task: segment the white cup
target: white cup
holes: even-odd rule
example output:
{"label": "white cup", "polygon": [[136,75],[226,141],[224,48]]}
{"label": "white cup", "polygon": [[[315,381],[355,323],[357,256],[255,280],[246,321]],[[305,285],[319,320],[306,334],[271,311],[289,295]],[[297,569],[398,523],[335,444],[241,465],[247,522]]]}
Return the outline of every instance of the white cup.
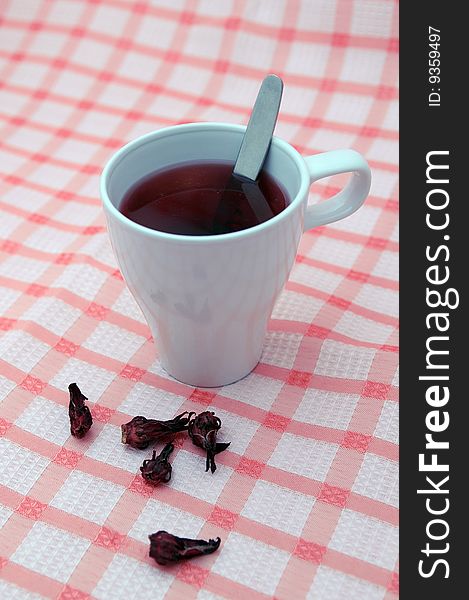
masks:
{"label": "white cup", "polygon": [[[193,123],[170,127],[145,135],[127,144],[111,157],[101,176],[101,194],[112,246],[124,278],[150,326],[164,369],[177,380],[194,386],[215,387],[235,382],[249,373],[260,359],[267,326],[274,304],[290,273],[303,231],[347,217],[359,208],[369,192],[371,176],[369,167],[363,157],[353,150],[337,150],[304,158],[289,144],[278,138],[273,139],[264,168],[280,182],[288,192],[289,204],[282,212],[260,225],[232,233],[209,236],[192,236],[171,234],[154,230],[133,222],[119,211],[119,205],[127,190],[139,180],[155,171],[181,162],[211,159],[235,160],[246,127],[220,123]],[[307,206],[308,193],[311,183],[324,177],[346,172],[354,173],[346,187],[333,197],[317,205]]]}

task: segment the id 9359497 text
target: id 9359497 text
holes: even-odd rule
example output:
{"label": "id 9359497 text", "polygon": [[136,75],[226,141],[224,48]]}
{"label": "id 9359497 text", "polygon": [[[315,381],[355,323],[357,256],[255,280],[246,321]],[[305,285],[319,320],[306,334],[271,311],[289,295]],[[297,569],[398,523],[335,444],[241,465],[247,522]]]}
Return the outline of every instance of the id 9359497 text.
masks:
{"label": "id 9359497 text", "polygon": [[439,107],[441,104],[441,89],[440,85],[441,79],[441,67],[440,38],[440,30],[429,25],[428,30],[428,44],[429,48],[428,55],[428,82],[430,86],[430,90],[428,96],[428,105],[431,107]]}

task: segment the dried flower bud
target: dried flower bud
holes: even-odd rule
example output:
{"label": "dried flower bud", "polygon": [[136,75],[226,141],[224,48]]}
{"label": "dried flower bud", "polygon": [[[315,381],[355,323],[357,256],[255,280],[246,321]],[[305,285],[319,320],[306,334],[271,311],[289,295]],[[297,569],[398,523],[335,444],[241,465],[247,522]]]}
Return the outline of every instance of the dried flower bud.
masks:
{"label": "dried flower bud", "polygon": [[220,538],[206,540],[196,540],[185,538],[181,538],[164,531],[159,531],[149,536],[150,542],[150,550],[149,554],[159,565],[165,565],[197,556],[201,555],[210,554],[217,550],[221,542]]}
{"label": "dried flower bud", "polygon": [[168,443],[164,448],[160,454],[157,457],[155,449],[151,459],[145,460],[140,468],[143,478],[150,483],[157,484],[162,482],[167,483],[171,478],[172,467],[168,460],[169,456],[173,452],[174,448],[173,444]]}
{"label": "dried flower bud", "polygon": [[185,411],[171,420],[163,421],[148,419],[142,416],[136,416],[128,423],[121,425],[122,437],[122,443],[127,444],[134,448],[141,449],[145,449],[153,442],[160,441],[171,435],[181,431],[187,430],[190,419],[195,413]]}
{"label": "dried flower bud", "polygon": [[89,409],[83,402],[88,399],[81,392],[76,383],[71,383],[68,387],[70,393],[69,414],[71,429],[71,433],[74,437],[81,438],[88,432],[92,424],[92,417]]}
{"label": "dried flower bud", "polygon": [[231,443],[217,443],[216,440],[217,433],[221,426],[221,420],[215,416],[214,412],[206,411],[201,413],[191,420],[189,424],[188,433],[192,440],[193,444],[206,450],[207,452],[206,467],[206,471],[210,469],[213,474],[216,470],[216,466],[214,456],[227,448]]}

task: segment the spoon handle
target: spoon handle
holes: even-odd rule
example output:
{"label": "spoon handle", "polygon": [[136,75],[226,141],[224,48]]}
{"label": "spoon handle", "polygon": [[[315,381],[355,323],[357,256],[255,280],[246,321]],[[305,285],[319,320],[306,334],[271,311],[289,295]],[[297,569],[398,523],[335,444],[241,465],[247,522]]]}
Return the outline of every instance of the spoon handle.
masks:
{"label": "spoon handle", "polygon": [[283,82],[278,76],[270,74],[263,81],[254,105],[233,171],[234,175],[240,179],[256,181],[259,175],[268,151],[276,122],[283,90]]}

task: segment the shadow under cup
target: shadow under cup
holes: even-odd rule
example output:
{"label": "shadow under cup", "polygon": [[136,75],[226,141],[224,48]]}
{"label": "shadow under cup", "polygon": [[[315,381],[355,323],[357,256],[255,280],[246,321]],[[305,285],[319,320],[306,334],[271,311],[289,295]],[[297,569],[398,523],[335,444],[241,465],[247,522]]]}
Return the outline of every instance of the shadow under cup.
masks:
{"label": "shadow under cup", "polygon": [[149,324],[162,366],[172,376],[182,382],[199,387],[216,387],[234,382],[248,374],[259,361],[269,318],[276,300],[289,275],[303,230],[303,218],[310,178],[300,155],[290,145],[274,137],[264,168],[286,189],[289,205],[272,219],[248,229],[226,234],[207,236],[189,236],[160,232],[135,223],[119,212],[119,205],[126,193],[137,181],[154,172],[187,161],[212,160],[236,161],[245,127],[212,123],[201,123],[175,126],[148,134],[126,145],[112,157],[102,173],[101,193],[112,246],[123,276]]}

